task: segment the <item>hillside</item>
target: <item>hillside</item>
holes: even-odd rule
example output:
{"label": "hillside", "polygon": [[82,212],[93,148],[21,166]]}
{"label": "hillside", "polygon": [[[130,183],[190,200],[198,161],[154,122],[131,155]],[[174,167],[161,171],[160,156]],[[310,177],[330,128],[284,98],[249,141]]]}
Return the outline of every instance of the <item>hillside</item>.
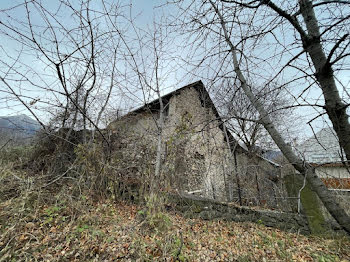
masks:
{"label": "hillside", "polygon": [[22,114],[23,115],[9,116],[0,116],[0,132],[1,136],[0,141],[2,142],[6,142],[11,139],[14,143],[18,144],[25,143],[39,131],[41,127],[39,123],[26,115]]}
{"label": "hillside", "polygon": [[0,261],[194,261],[342,261],[350,261],[350,238],[340,236],[318,237],[291,233],[267,227],[262,223],[235,222],[202,220],[198,218],[187,218],[183,213],[172,210],[163,210],[145,219],[145,205],[136,205],[111,198],[94,197],[87,191],[80,191],[78,187],[68,181],[57,186],[47,181],[47,176],[36,175],[35,180],[23,170],[13,168],[13,164],[3,161],[0,170]]}
{"label": "hillside", "polygon": [[[0,261],[207,261],[338,261],[342,262],[350,260],[350,238],[340,235],[314,236],[298,234],[267,227],[261,219],[257,223],[243,222],[231,222],[217,219],[209,220],[189,217],[183,210],[177,209],[160,191],[156,202],[149,195],[145,195],[146,202],[138,205],[124,201],[116,191],[103,191],[91,182],[101,182],[101,170],[95,158],[99,156],[98,151],[86,150],[81,146],[76,147],[77,160],[64,172],[58,169],[63,162],[58,150],[51,156],[39,154],[44,144],[39,147],[26,146],[0,151]],[[40,169],[46,162],[51,167],[48,171]],[[32,159],[37,159],[37,165],[33,165]],[[198,212],[198,207],[192,205],[192,208]],[[108,189],[112,189],[114,184],[109,184]],[[105,165],[103,170],[109,171]]]}
{"label": "hillside", "polygon": [[115,203],[109,201],[95,202],[84,197],[76,200],[73,205],[64,199],[55,204],[43,205],[31,211],[28,207],[26,214],[19,209],[15,210],[13,206],[17,200],[9,200],[0,204],[0,251],[0,256],[6,261],[22,261],[26,260],[35,261],[155,261],[328,261],[350,261],[350,242],[344,238],[334,239],[327,239],[316,237],[310,237],[289,233],[252,223],[242,223],[215,221],[206,221],[198,219],[187,219],[180,214],[165,212],[153,221],[152,227],[145,226],[139,218],[142,213],[142,207],[119,202]]}

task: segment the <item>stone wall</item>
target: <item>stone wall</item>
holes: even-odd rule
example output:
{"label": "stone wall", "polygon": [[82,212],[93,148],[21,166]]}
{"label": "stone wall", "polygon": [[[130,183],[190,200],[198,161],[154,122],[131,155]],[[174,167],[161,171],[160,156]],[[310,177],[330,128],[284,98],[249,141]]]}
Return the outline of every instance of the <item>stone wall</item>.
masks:
{"label": "stone wall", "polygon": [[179,166],[178,163],[173,163],[175,171],[173,175],[182,175],[188,178],[188,184],[187,191],[197,191],[201,190],[201,195],[211,198],[223,200],[226,199],[225,186],[225,177],[227,176],[228,164],[227,157],[229,150],[224,141],[224,135],[222,131],[219,127],[219,121],[210,107],[206,107],[201,100],[198,91],[192,88],[182,90],[182,91],[170,99],[169,115],[167,124],[168,128],[165,130],[166,136],[166,142],[170,153],[173,148],[179,147],[182,152],[181,157],[178,153],[177,158],[182,158],[182,163],[185,163],[186,169],[181,170],[184,172],[176,172]]}
{"label": "stone wall", "polygon": [[244,199],[243,204],[248,205],[258,205],[277,208],[285,210],[285,206],[284,199],[286,195],[286,192],[282,183],[281,182],[281,176],[279,168],[269,162],[258,156],[246,153],[237,154],[238,171],[237,171],[241,184],[242,198]]}
{"label": "stone wall", "polygon": [[[247,155],[240,151],[237,155],[237,168],[234,167],[231,150],[228,145],[218,116],[208,101],[208,97],[203,97],[198,89],[192,87],[183,89],[165,100],[167,110],[163,135],[164,152],[163,156],[162,179],[168,181],[171,187],[183,192],[195,192],[204,197],[222,201],[228,201],[237,200],[238,194],[237,176],[241,179],[242,195],[246,200],[247,204],[266,204],[271,207],[277,207],[276,202],[276,184],[266,176],[266,170],[276,169],[271,164],[261,158]],[[109,127],[114,132],[118,132],[130,136],[129,149],[135,141],[141,142],[154,151],[157,138],[157,130],[156,123],[159,113],[156,109],[149,109],[145,108],[129,114],[119,120],[112,123]]]}
{"label": "stone wall", "polygon": [[[334,190],[332,192],[341,208],[343,208],[346,213],[350,216],[350,191],[340,191]],[[320,206],[325,218],[327,225],[332,229],[336,231],[341,231],[341,227],[339,225],[335,220],[330,214],[320,200],[319,199]]]}
{"label": "stone wall", "polygon": [[[181,191],[198,191],[202,195],[210,198],[222,200],[226,199],[225,184],[225,178],[228,168],[227,156],[230,152],[224,141],[224,136],[222,131],[219,127],[219,121],[212,110],[202,104],[198,92],[193,88],[188,88],[183,90],[170,98],[167,105],[168,111],[163,132],[164,149],[163,160],[163,178],[169,181],[171,185]],[[141,141],[155,150],[157,135],[156,120],[157,122],[159,112],[146,109],[140,112],[132,113],[113,123],[108,127],[116,133],[122,133],[127,141],[126,133],[130,138],[128,144],[132,144],[134,140]]]}
{"label": "stone wall", "polygon": [[268,227],[272,227],[291,232],[297,232],[303,234],[309,234],[310,232],[307,221],[305,216],[292,213],[269,210],[253,209],[248,207],[238,206],[233,204],[221,202],[209,199],[192,196],[192,195],[179,194],[169,196],[169,205],[181,212],[186,216],[190,218],[201,218],[205,220],[211,220],[215,219],[219,220],[241,222],[252,222],[262,224]]}

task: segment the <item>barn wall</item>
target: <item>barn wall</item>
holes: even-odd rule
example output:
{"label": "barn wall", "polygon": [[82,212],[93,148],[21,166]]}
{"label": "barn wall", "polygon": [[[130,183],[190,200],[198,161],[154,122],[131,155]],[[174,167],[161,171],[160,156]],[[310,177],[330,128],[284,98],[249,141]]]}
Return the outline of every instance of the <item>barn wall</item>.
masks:
{"label": "barn wall", "polygon": [[[237,193],[236,172],[245,184],[246,188],[251,187],[249,197],[254,197],[256,184],[252,183],[251,174],[258,175],[262,188],[262,198],[267,199],[268,195],[273,196],[273,186],[271,180],[267,183],[265,171],[269,169],[276,169],[266,161],[256,157],[254,163],[251,157],[244,154],[237,154],[238,170],[235,169],[232,156],[227,144],[222,130],[211,106],[205,105],[198,92],[194,87],[184,89],[170,98],[163,132],[164,142],[164,150],[162,174],[164,179],[169,182],[170,187],[183,191],[191,192],[196,191],[201,196],[222,201],[230,199],[237,199]],[[135,140],[146,143],[155,150],[157,135],[157,130],[155,122],[159,113],[143,111],[136,114],[130,114],[111,124],[110,129],[123,134],[128,134],[130,145]]]}

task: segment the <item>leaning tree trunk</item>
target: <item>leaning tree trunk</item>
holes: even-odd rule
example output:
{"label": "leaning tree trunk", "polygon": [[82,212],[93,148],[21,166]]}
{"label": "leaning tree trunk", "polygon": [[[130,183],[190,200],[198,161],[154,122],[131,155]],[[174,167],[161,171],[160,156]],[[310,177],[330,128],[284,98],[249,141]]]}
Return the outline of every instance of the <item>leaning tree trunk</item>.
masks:
{"label": "leaning tree trunk", "polygon": [[235,66],[235,70],[242,84],[242,88],[252,103],[259,113],[261,118],[261,121],[264,127],[268,132],[283,154],[294,167],[298,171],[302,174],[305,174],[308,182],[311,186],[311,188],[315,191],[326,208],[339,224],[346,232],[350,234],[350,217],[346,213],[339,205],[336,200],[334,196],[327,188],[320,178],[316,174],[314,168],[308,164],[303,162],[293,151],[290,145],[286,143],[280,134],[276,129],[267,113],[260,102],[256,98],[249,88],[246,82],[244,77],[239,68],[237,59],[235,51],[230,50],[233,54]]}
{"label": "leaning tree trunk", "polygon": [[[325,109],[332,123],[334,129],[339,139],[339,143],[344,150],[347,160],[350,161],[350,127],[349,118],[346,112],[347,106],[342,102],[336,85],[332,68],[331,57],[333,53],[331,52],[327,58],[323,50],[321,42],[321,36],[318,23],[312,6],[312,2],[308,0],[299,0],[300,8],[308,33],[308,34],[302,37],[304,47],[308,54],[309,54],[316,72],[315,76],[320,85],[325,101]],[[335,48],[350,35],[345,34],[334,47]]]}
{"label": "leaning tree trunk", "polygon": [[[304,50],[309,54],[315,69],[315,75],[318,83],[322,91],[325,101],[325,109],[331,121],[338,138],[341,146],[344,150],[347,160],[350,161],[350,128],[349,117],[346,112],[347,106],[342,101],[335,82],[334,73],[332,68],[332,64],[340,60],[342,56],[331,59],[333,55],[336,54],[336,50],[340,45],[344,41],[349,37],[348,33],[344,34],[336,43],[332,48],[328,56],[325,55],[321,41],[321,35],[318,23],[313,7],[312,1],[308,0],[299,0],[300,13],[302,14],[307,31],[300,25],[298,20],[293,16],[289,14],[277,6],[271,1],[265,1],[263,2],[282,17],[289,21],[299,34],[302,41]],[[332,27],[331,24],[328,28]]]}
{"label": "leaning tree trunk", "polygon": [[258,112],[260,116],[261,122],[283,154],[294,167],[298,171],[302,174],[306,175],[308,183],[310,183],[311,187],[317,194],[324,205],[329,212],[344,230],[350,235],[350,218],[337,202],[333,194],[332,195],[320,178],[315,174],[315,170],[308,164],[303,162],[303,160],[294,153],[291,146],[286,143],[279,132],[278,132],[264,107],[252,92],[240,68],[238,61],[235,47],[231,41],[223,18],[220,12],[214,3],[210,0],[211,4],[215,10],[221,22],[221,26],[224,34],[225,40],[229,46],[233,61],[234,69],[237,76],[241,83],[241,86],[244,92],[247,96],[254,107]]}

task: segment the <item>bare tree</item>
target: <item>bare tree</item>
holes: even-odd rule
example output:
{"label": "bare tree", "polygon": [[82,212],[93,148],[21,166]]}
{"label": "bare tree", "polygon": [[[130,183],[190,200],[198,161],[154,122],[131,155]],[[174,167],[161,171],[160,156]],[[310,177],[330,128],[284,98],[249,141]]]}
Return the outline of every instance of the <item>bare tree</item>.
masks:
{"label": "bare tree", "polygon": [[[161,92],[166,88],[168,79],[174,72],[173,68],[174,62],[172,48],[170,44],[172,40],[167,28],[160,27],[158,23],[154,20],[152,25],[145,28],[138,26],[135,22],[135,18],[131,13],[129,20],[131,27],[130,32],[131,37],[126,37],[125,35],[119,34],[124,47],[124,60],[132,73],[130,74],[131,78],[128,81],[128,85],[138,92],[141,96],[137,102],[143,104],[150,115],[151,115],[155,130],[147,130],[147,132],[151,132],[150,136],[156,146],[154,164],[154,170],[148,180],[143,182],[149,185],[150,193],[150,198],[155,197],[149,201],[160,201],[156,199],[161,185],[161,181],[168,179],[162,176],[162,164],[164,160],[164,150],[165,142],[164,133],[166,113],[168,105],[167,101],[163,101]],[[111,31],[118,31],[118,24],[113,16],[108,16]],[[158,108],[150,108],[149,104],[154,98],[157,102]],[[152,203],[152,205],[159,205],[159,203]],[[107,10],[103,10],[107,14]]]}
{"label": "bare tree", "polygon": [[[128,86],[128,68],[126,68],[125,46],[122,40],[131,22],[124,13],[130,10],[130,5],[114,1],[96,1],[82,0],[78,1],[60,0],[47,2],[37,1],[28,1],[0,10],[0,34],[2,38],[0,60],[0,92],[8,97],[9,104],[18,103],[38,121],[45,131],[38,150],[33,158],[33,168],[47,168],[48,178],[56,183],[68,173],[72,173],[80,187],[83,183],[85,188],[90,187],[98,193],[107,193],[108,186],[111,158],[111,142],[106,132],[102,130],[106,125],[104,121],[106,111],[122,103],[123,93],[132,94]],[[39,148],[49,148],[51,149],[43,152]],[[112,23],[118,20],[118,25],[114,27]],[[40,154],[51,154],[42,158]]]}
{"label": "bare tree", "polygon": [[[0,33],[6,40],[7,46],[1,46],[6,53],[1,57],[2,68],[0,77],[5,88],[3,92],[12,95],[23,104],[41,124],[43,118],[46,123],[49,117],[47,113],[51,113],[55,119],[56,127],[85,130],[92,127],[107,141],[99,127],[102,115],[108,104],[113,88],[118,83],[117,79],[121,74],[117,64],[120,53],[120,34],[121,30],[117,33],[110,31],[102,25],[107,15],[103,13],[99,5],[90,1],[73,2],[68,0],[62,0],[54,3],[47,4],[37,1],[25,1],[21,4],[1,10],[2,18],[0,25]],[[116,15],[120,17],[124,9],[117,3],[109,6],[110,10],[119,11]],[[13,52],[12,45],[21,51]],[[61,17],[70,17],[66,22]],[[84,140],[86,143],[86,135],[84,130]]]}
{"label": "bare tree", "polygon": [[[276,128],[258,93],[251,86],[258,86],[261,91],[272,82],[282,80],[281,89],[287,84],[304,82],[305,88],[297,98],[302,100],[303,104],[296,100],[296,105],[324,108],[331,121],[349,161],[349,150],[350,128],[346,111],[349,104],[341,99],[336,83],[337,79],[332,68],[345,69],[349,50],[348,29],[349,16],[348,1],[326,1],[315,3],[306,0],[302,0],[297,3],[286,3],[280,8],[271,1],[224,1],[216,2],[210,1],[193,1],[180,3],[181,16],[177,17],[183,21],[181,31],[190,35],[186,42],[192,43],[193,57],[199,60],[198,65],[206,64],[215,79],[229,78],[237,79],[240,87],[259,114],[260,121],[271,137],[289,161],[300,173],[305,175],[308,181],[328,210],[341,226],[350,234],[350,218],[346,213],[337,203],[322,181],[316,176],[314,169],[295,154],[292,148]],[[324,98],[324,105],[308,100],[304,93],[312,88],[320,89]],[[316,19],[315,8],[327,13],[318,16],[322,23]],[[331,7],[337,8],[335,12],[331,11]],[[324,55],[326,49],[329,55]]]}
{"label": "bare tree", "polygon": [[[268,134],[260,121],[259,114],[244,93],[242,89],[232,89],[232,86],[237,86],[238,83],[233,83],[227,78],[216,91],[215,97],[217,101],[216,104],[219,109],[221,114],[225,120],[227,128],[232,134],[234,134],[237,140],[244,144],[244,145],[249,152],[262,153],[263,148],[275,148],[276,146],[273,141],[267,138]],[[259,92],[259,97],[267,111],[282,134],[288,137],[296,133],[296,116],[293,112],[293,108],[289,107],[289,102],[286,98],[285,91],[278,86],[274,88],[267,88]],[[290,120],[294,118],[294,122]]]}
{"label": "bare tree", "polygon": [[[137,16],[133,14],[130,3],[103,0],[97,1],[82,0],[78,1],[60,0],[52,3],[45,3],[38,1],[25,1],[21,4],[1,10],[0,34],[10,43],[19,48],[20,52],[15,52],[8,46],[2,46],[6,52],[0,57],[1,69],[1,78],[6,93],[22,103],[46,129],[49,118],[55,132],[61,128],[68,129],[63,138],[67,142],[73,130],[83,130],[83,143],[88,142],[87,130],[92,129],[93,137],[96,132],[109,145],[109,139],[100,128],[105,111],[113,107],[111,100],[121,100],[121,93],[145,104],[155,97],[159,100],[159,113],[152,112],[157,129],[155,136],[157,140],[157,153],[155,161],[155,174],[152,179],[156,185],[160,180],[164,144],[163,133],[165,104],[161,98],[161,91],[172,69],[169,65],[168,32],[159,31],[156,23],[149,31],[136,25]],[[158,191],[154,185],[153,191]],[[22,16],[18,17],[19,12]]]}

